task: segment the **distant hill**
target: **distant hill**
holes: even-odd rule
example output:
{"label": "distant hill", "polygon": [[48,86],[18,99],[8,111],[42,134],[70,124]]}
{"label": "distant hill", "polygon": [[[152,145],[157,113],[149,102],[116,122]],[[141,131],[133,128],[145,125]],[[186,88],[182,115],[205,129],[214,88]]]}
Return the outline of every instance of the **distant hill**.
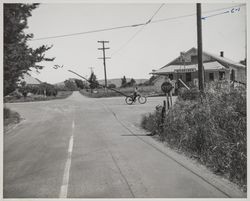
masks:
{"label": "distant hill", "polygon": [[65,81],[53,84],[55,86],[64,86],[65,85],[64,82]]}
{"label": "distant hill", "polygon": [[[108,85],[111,84],[111,83],[116,85],[116,87],[120,87],[121,85],[121,78],[116,78],[114,79],[109,79],[107,82]],[[143,83],[149,79],[135,79],[137,85],[138,84]],[[65,85],[64,82],[65,81],[61,82],[55,84],[53,85],[59,86],[63,86]],[[98,80],[99,84],[103,85],[105,84],[105,80]],[[130,78],[126,78],[127,82],[128,82],[132,79]],[[76,79],[72,78],[68,79],[71,80],[72,80],[72,81]]]}

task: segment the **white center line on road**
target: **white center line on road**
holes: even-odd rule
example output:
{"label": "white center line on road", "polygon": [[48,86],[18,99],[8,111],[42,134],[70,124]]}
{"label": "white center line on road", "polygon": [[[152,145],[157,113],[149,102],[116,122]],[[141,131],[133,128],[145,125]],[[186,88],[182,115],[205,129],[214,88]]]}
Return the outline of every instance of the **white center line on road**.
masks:
{"label": "white center line on road", "polygon": [[67,160],[65,166],[64,172],[62,185],[60,191],[59,198],[67,198],[68,189],[69,177],[70,170],[71,164],[71,158],[72,154],[73,146],[74,139],[73,136],[75,125],[74,121],[73,119],[72,126],[72,134],[69,141],[68,154]]}

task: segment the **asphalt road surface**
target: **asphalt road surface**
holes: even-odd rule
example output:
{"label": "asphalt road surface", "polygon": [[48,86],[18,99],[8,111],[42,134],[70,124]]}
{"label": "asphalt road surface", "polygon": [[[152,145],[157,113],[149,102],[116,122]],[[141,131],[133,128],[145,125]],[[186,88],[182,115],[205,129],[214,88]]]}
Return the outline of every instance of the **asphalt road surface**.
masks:
{"label": "asphalt road surface", "polygon": [[7,104],[8,107],[20,113],[24,119],[18,126],[4,135],[4,184],[3,188],[4,198],[124,198],[180,198],[201,197],[205,198],[214,197],[227,197],[227,195],[194,173],[178,163],[150,144],[147,140],[154,140],[139,128],[141,115],[153,111],[156,105],[162,104],[164,97],[149,98],[147,104],[126,105],[123,97],[95,99],[87,98],[75,91],[68,99],[40,102]]}

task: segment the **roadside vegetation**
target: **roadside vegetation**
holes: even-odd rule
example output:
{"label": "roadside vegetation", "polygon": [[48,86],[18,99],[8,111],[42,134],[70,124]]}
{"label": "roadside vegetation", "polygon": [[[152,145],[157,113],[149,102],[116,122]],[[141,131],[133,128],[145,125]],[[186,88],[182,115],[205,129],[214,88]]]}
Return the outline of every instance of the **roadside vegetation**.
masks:
{"label": "roadside vegetation", "polygon": [[[104,88],[95,88],[92,92],[92,94],[90,89],[84,89],[80,91],[81,94],[85,96],[92,97],[90,98],[95,98],[110,97],[123,96],[123,95],[114,91],[107,89],[107,94],[104,89]],[[154,92],[154,87],[152,86],[139,86],[138,89],[139,89],[139,93],[143,95],[150,96],[157,96],[161,94],[159,94]],[[134,93],[134,87],[127,87],[125,88],[116,88],[114,89],[128,96]]]}
{"label": "roadside vegetation", "polygon": [[58,91],[56,95],[54,96],[47,96],[36,94],[32,94],[34,95],[24,97],[18,93],[16,93],[12,96],[10,96],[4,97],[4,102],[6,103],[23,102],[41,101],[44,101],[58,99],[62,99],[66,98],[72,94],[74,92],[70,91]]}
{"label": "roadside vegetation", "polygon": [[4,102],[23,102],[38,101],[42,101],[55,99],[59,99],[66,98],[72,94],[72,91],[66,87],[61,87],[59,88],[47,83],[43,83],[38,85],[27,85],[23,82],[20,87],[18,87],[15,91],[4,97]]}
{"label": "roadside vegetation", "polygon": [[173,108],[169,110],[163,122],[160,108],[154,112],[143,117],[141,124],[143,128],[158,136],[160,140],[164,141],[171,147],[179,150],[194,158],[211,169],[214,173],[219,174],[227,178],[231,181],[237,184],[246,192],[247,186],[247,143],[246,122],[247,118],[246,111],[246,88],[241,86],[233,87],[228,82],[217,82],[206,87],[204,95],[202,97],[197,89],[185,90],[181,91]]}
{"label": "roadside vegetation", "polygon": [[20,122],[20,115],[16,112],[12,111],[8,108],[4,107],[4,112],[3,110],[4,116],[4,130],[6,130],[11,126]]}
{"label": "roadside vegetation", "polygon": [[122,94],[126,95],[128,96],[133,94],[135,86],[137,86],[140,94],[148,96],[157,96],[162,95],[164,94],[156,93],[153,84],[153,80],[156,78],[153,75],[150,79],[143,83],[137,84],[135,79],[131,78],[129,82],[124,75],[121,79],[121,86],[117,87],[116,85],[112,83],[108,85],[109,86],[107,87],[112,89],[107,89],[106,93],[103,87],[99,85],[98,81],[96,80],[96,76],[92,73],[89,79],[90,84],[82,90],[80,90],[80,93],[85,96],[91,97],[92,98],[113,97],[119,96],[123,96]]}

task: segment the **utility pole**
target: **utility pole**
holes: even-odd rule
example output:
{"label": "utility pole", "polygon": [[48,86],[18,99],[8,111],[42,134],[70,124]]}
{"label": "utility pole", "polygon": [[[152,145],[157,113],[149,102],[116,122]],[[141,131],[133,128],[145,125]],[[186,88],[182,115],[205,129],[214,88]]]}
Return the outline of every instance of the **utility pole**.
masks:
{"label": "utility pole", "polygon": [[105,82],[105,92],[107,88],[107,81],[106,66],[106,59],[110,59],[110,57],[106,57],[105,52],[106,49],[111,49],[107,47],[105,47],[105,43],[109,43],[109,41],[98,41],[98,43],[102,43],[102,48],[98,48],[98,50],[102,50],[103,52],[103,57],[101,58],[97,58],[99,59],[103,59],[104,70]]}
{"label": "utility pole", "polygon": [[94,67],[89,67],[89,68],[91,71],[92,74],[93,72]]}
{"label": "utility pole", "polygon": [[198,74],[199,86],[199,90],[202,92],[204,92],[204,70],[203,65],[202,52],[202,29],[201,8],[201,4],[199,3],[196,4],[197,14],[197,35],[198,53]]}

